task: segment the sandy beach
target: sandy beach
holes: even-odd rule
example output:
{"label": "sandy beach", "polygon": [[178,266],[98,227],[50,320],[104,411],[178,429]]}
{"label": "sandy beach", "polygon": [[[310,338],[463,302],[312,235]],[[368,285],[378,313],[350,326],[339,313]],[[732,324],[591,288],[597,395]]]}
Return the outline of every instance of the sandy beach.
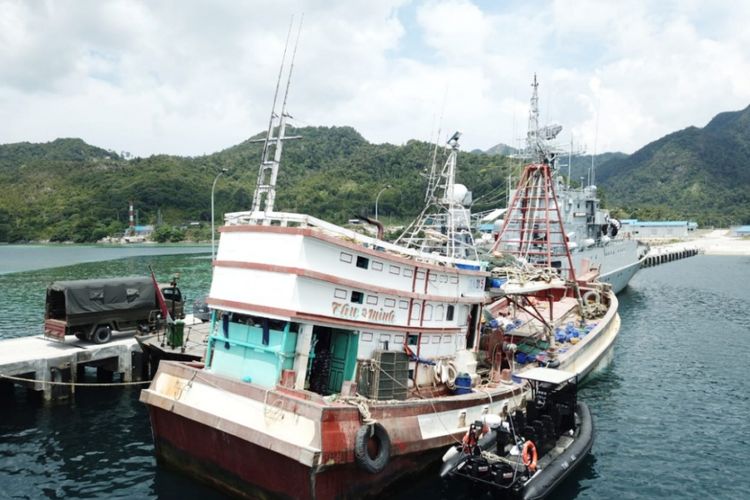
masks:
{"label": "sandy beach", "polygon": [[731,236],[730,229],[718,229],[701,231],[695,237],[689,238],[679,242],[673,242],[668,244],[660,245],[656,242],[651,242],[652,247],[657,248],[682,247],[688,247],[697,248],[707,255],[746,256],[750,256],[750,239]]}

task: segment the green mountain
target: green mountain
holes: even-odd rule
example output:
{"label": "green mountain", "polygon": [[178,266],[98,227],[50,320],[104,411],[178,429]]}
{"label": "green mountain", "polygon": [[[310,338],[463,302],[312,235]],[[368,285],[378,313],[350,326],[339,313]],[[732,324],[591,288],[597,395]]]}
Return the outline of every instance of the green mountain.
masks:
{"label": "green mountain", "polygon": [[623,215],[644,219],[655,218],[689,219],[698,221],[702,225],[725,226],[750,223],[750,168],[747,163],[750,156],[750,106],[744,110],[719,114],[703,128],[690,127],[668,135],[647,145],[629,156],[612,159],[601,164],[596,173],[597,184],[603,187],[610,205],[620,207]]}
{"label": "green mountain", "polygon": [[[571,172],[570,176],[572,180],[579,182],[583,178],[587,183],[592,164],[592,155],[573,155],[571,158]],[[606,169],[608,164],[614,160],[622,159],[627,157],[626,153],[616,152],[613,153],[610,152],[593,155],[593,162],[595,169],[595,177],[594,181],[597,185],[601,179],[602,174]],[[567,176],[567,168],[568,158],[563,155],[560,162],[563,174]]]}
{"label": "green mountain", "polygon": [[[0,144],[0,182],[4,188],[0,194],[0,241],[48,240],[85,242],[120,233],[127,227],[128,201],[134,201],[141,224],[163,221],[166,226],[182,226],[194,221],[210,224],[210,189],[216,174],[224,167],[230,171],[217,182],[215,193],[217,221],[224,212],[250,209],[261,153],[261,144],[250,140],[211,155],[190,158],[164,155],[126,160],[114,153],[89,145],[78,139],[59,139],[45,144]],[[381,188],[391,185],[379,199],[379,214],[395,221],[409,220],[421,211],[426,183],[425,173],[432,159],[432,145],[412,140],[404,146],[369,143],[351,127],[306,127],[289,132],[304,138],[286,142],[277,187],[276,209],[308,213],[340,224],[356,214],[374,212],[375,196]],[[504,158],[461,152],[459,156],[459,180],[475,191],[475,198],[504,187],[511,163]]]}
{"label": "green mountain", "polygon": [[500,143],[484,151],[485,154],[490,155],[498,155],[509,156],[521,152],[521,150],[505,144],[504,143]]}
{"label": "green mountain", "polygon": [[[206,227],[210,222],[210,189],[215,176],[224,167],[230,171],[218,181],[215,192],[217,220],[226,212],[250,209],[262,145],[251,139],[214,154],[197,157],[155,155],[148,158],[124,159],[115,153],[89,145],[79,139],[60,139],[44,144],[23,143],[0,145],[0,242],[40,240],[86,242],[122,233],[127,225],[129,200],[134,202],[141,224],[163,222],[160,235],[179,240],[190,222],[202,222],[204,229],[193,237],[208,238]],[[742,111],[718,114],[704,129],[692,127],[665,136],[629,156],[614,152],[596,156],[596,182],[609,206],[621,217],[691,219],[705,225],[750,224],[750,171],[744,163],[750,155],[750,107]],[[370,143],[351,127],[307,127],[289,131],[304,138],[286,142],[277,188],[276,209],[308,213],[340,224],[356,214],[373,213],[376,194],[388,184],[379,201],[379,214],[393,224],[410,220],[422,209],[427,173],[434,149],[427,142],[411,141],[402,146]],[[503,206],[506,198],[506,179],[510,172],[518,175],[519,162],[497,154],[460,152],[458,180],[474,192],[474,212]],[[575,180],[586,175],[591,157],[574,157],[571,176]]]}

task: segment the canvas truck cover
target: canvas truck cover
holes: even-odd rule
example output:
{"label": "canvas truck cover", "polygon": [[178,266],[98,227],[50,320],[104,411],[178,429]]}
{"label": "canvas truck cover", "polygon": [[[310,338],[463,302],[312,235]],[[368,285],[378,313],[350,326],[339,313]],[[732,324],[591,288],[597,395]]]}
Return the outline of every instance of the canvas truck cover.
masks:
{"label": "canvas truck cover", "polygon": [[155,291],[153,281],[148,277],[127,277],[122,278],[64,281],[54,282],[48,287],[48,291],[63,292],[65,297],[66,315],[72,315],[120,310],[129,310],[146,309],[155,307]]}

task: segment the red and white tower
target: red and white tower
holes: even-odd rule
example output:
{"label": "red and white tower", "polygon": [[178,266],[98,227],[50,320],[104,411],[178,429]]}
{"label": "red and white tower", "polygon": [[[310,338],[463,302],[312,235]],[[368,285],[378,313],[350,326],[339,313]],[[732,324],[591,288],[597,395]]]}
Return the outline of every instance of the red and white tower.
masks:
{"label": "red and white tower", "polygon": [[558,135],[562,128],[559,124],[539,128],[538,93],[538,84],[535,74],[532,86],[533,90],[530,103],[529,124],[526,141],[526,149],[521,157],[529,159],[531,163],[525,166],[521,178],[506,212],[503,227],[492,250],[510,254],[532,265],[556,269],[561,277],[575,281],[575,273],[567,237],[562,220],[562,216],[554,186],[555,167],[554,163],[558,152],[550,142]]}
{"label": "red and white tower", "polygon": [[135,234],[135,226],[134,207],[132,199],[129,203],[129,231],[130,235]]}

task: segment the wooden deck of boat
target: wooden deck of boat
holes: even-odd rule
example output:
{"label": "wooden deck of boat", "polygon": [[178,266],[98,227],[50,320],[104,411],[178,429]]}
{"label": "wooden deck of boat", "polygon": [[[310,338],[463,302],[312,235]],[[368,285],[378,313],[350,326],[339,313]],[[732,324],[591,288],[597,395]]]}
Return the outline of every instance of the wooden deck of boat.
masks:
{"label": "wooden deck of boat", "polygon": [[[570,297],[563,297],[560,301],[553,302],[550,315],[550,303],[541,301],[536,302],[533,306],[544,319],[554,325],[564,322],[568,317],[570,321],[578,319],[576,312],[578,304],[577,299]],[[510,313],[509,319],[519,319],[523,322],[519,327],[512,330],[512,335],[520,337],[529,337],[541,333],[541,325],[531,313],[524,310],[513,308],[515,311],[493,311],[495,314]]]}

